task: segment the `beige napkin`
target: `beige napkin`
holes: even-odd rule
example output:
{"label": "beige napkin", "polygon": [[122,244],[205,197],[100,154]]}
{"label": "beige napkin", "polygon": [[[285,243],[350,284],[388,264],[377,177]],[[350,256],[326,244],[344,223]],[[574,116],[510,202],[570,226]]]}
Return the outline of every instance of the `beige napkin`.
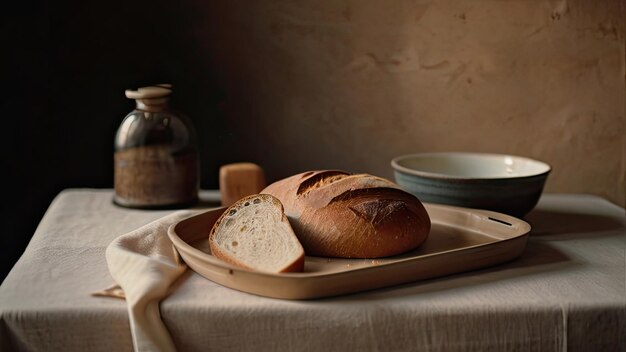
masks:
{"label": "beige napkin", "polygon": [[132,337],[135,351],[176,351],[175,347],[167,330],[161,319],[159,308],[160,301],[167,296],[170,285],[186,270],[186,266],[182,261],[167,234],[169,226],[193,215],[199,211],[180,210],[157,220],[131,232],[120,236],[109,244],[106,251],[106,258],[109,270],[117,285],[99,292],[93,295],[125,298],[127,303]]}

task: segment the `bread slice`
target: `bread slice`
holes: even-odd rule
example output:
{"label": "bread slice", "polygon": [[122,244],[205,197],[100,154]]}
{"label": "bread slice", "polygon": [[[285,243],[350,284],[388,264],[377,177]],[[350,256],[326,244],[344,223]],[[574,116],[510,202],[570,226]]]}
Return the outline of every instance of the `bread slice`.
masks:
{"label": "bread slice", "polygon": [[242,198],[227,208],[211,229],[209,236],[209,242],[212,254],[216,257],[237,266],[259,271],[275,273],[303,271],[304,262],[304,251],[293,230],[284,212],[282,203],[273,196],[265,194],[257,194]]}

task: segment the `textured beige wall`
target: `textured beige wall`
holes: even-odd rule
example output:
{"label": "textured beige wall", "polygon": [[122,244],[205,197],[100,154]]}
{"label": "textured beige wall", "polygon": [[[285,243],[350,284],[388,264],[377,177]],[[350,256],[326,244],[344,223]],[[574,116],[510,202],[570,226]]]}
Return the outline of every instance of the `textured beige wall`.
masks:
{"label": "textured beige wall", "polygon": [[267,170],[269,180],[310,169],[335,168],[393,177],[389,159],[398,154],[429,151],[476,151],[508,153],[538,158],[551,164],[553,168],[546,187],[547,192],[593,193],[624,206],[626,169],[625,8],[624,1],[483,1],[217,1],[210,5],[198,1],[197,10],[208,15],[207,22],[197,27],[198,39],[225,92],[224,115],[237,140],[246,145],[229,144],[238,158],[258,162]]}

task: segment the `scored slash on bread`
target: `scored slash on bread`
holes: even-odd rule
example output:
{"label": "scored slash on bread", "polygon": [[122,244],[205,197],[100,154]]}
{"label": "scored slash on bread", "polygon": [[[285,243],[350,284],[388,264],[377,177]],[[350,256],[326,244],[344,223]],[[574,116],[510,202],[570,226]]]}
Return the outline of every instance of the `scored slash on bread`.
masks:
{"label": "scored slash on bread", "polygon": [[242,198],[227,208],[213,226],[209,235],[209,244],[213,255],[218,258],[237,266],[259,271],[277,273],[302,271],[304,266],[304,250],[297,238],[284,212],[283,206],[279,200],[272,195],[264,194],[257,194]]}

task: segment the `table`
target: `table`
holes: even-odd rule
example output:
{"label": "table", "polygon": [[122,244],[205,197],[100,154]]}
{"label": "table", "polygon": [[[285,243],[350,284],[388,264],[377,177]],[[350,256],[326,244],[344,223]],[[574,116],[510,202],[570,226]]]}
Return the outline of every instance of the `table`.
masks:
{"label": "table", "polygon": [[[509,263],[481,270],[356,294],[309,301],[292,301],[259,297],[220,286],[188,270],[176,284],[173,291],[161,304],[162,317],[180,351],[439,351],[626,351],[626,218],[624,209],[596,196],[577,194],[545,194],[536,209],[525,218],[533,227],[526,249],[521,257]],[[111,203],[113,192],[109,189],[67,189],[57,196],[44,216],[24,253],[0,287],[0,351],[133,351],[125,302],[118,299],[90,295],[112,284],[104,256],[107,245],[117,237],[172,212],[123,209]],[[215,206],[218,194],[214,191],[202,191],[200,208]]]}

